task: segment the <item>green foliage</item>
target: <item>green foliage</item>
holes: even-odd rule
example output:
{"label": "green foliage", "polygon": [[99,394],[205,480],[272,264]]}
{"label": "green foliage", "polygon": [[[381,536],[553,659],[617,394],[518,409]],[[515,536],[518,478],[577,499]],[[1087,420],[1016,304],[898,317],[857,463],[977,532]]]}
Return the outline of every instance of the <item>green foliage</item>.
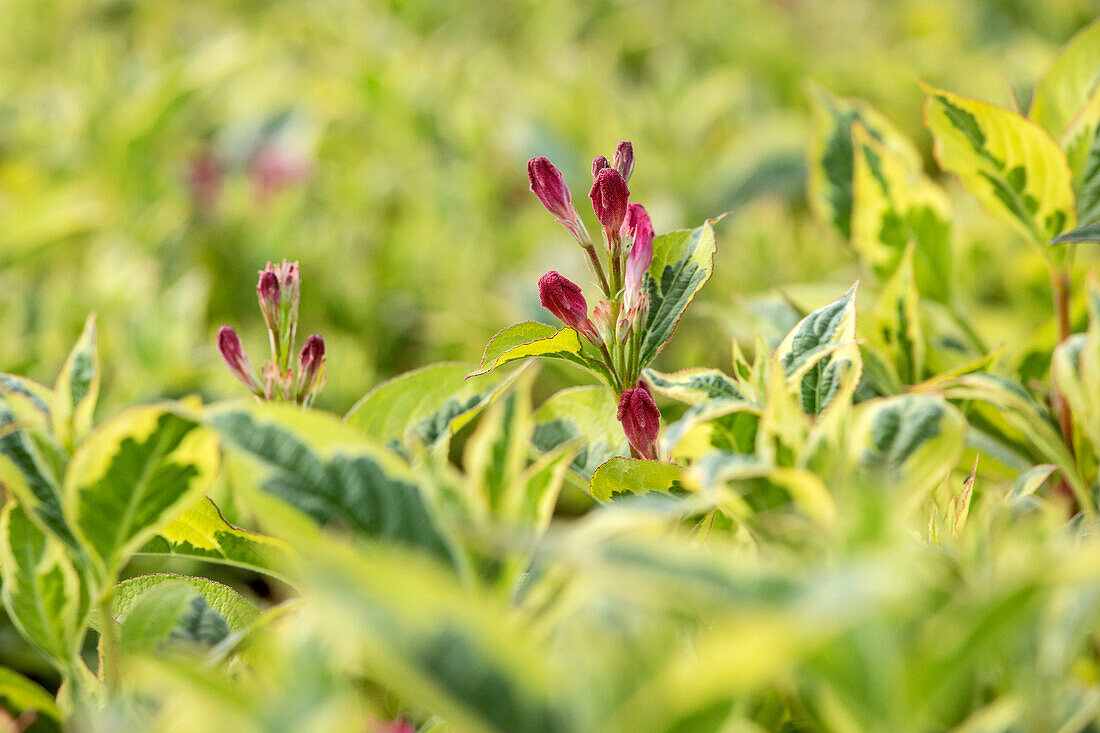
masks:
{"label": "green foliage", "polygon": [[[53,1],[4,7],[0,117],[0,298],[9,338],[0,348],[0,399],[0,593],[10,628],[0,625],[0,703],[41,727],[90,731],[405,731],[420,733],[730,733],[734,731],[1090,731],[1100,725],[1100,555],[1096,527],[1100,457],[1100,289],[1085,278],[1100,200],[1096,22],[1054,55],[1052,45],[1091,14],[1074,0],[1036,4],[894,3],[685,3],[622,7],[567,1],[542,8],[470,3],[358,7],[120,4],[85,9]],[[629,116],[641,164],[629,184],[660,225],[704,224],[658,236],[644,284],[649,313],[602,336],[538,323],[532,272],[550,259],[519,201],[522,158],[545,152],[565,161],[580,207],[583,151],[603,150]],[[325,408],[374,386],[349,412],[211,398],[227,390],[193,365],[212,319],[234,317],[257,264],[299,250],[314,283],[300,304],[330,332]],[[925,118],[937,160],[964,190],[933,177],[916,111],[918,73],[954,89],[1036,82],[1027,115],[925,85]],[[422,361],[469,358],[504,316],[521,321],[493,336],[477,365],[450,360],[379,380]],[[839,90],[861,89],[873,104],[810,85],[808,114],[797,108],[807,70]],[[225,167],[213,204],[194,164],[207,154]],[[657,460],[640,460],[626,433],[657,432]],[[91,303],[104,306],[77,337],[75,314]],[[256,21],[207,39],[210,22]],[[84,71],[80,85],[51,66],[56,58]],[[46,358],[64,364],[56,381],[39,383]],[[191,167],[186,187],[157,166]],[[537,371],[542,358],[581,368]],[[149,404],[150,395],[201,395]]]}

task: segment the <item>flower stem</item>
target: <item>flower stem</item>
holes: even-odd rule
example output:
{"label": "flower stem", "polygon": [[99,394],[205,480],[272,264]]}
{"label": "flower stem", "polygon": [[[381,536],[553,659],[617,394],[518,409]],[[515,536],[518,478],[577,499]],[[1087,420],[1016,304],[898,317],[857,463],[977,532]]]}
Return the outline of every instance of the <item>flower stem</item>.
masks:
{"label": "flower stem", "polygon": [[[1059,331],[1058,342],[1060,344],[1066,341],[1072,333],[1072,326],[1070,318],[1070,280],[1068,271],[1064,268],[1056,267],[1051,269],[1052,287],[1055,313],[1057,318]],[[1051,383],[1054,406],[1058,419],[1061,432],[1070,456],[1075,458],[1071,409],[1052,378]],[[1079,508],[1077,497],[1063,476],[1059,486],[1059,492],[1065,495],[1073,504],[1075,508]]]}
{"label": "flower stem", "polygon": [[589,243],[584,247],[588,260],[589,268],[593,274],[602,290],[607,297],[611,297],[610,286],[599,257],[595,249],[593,244]]}

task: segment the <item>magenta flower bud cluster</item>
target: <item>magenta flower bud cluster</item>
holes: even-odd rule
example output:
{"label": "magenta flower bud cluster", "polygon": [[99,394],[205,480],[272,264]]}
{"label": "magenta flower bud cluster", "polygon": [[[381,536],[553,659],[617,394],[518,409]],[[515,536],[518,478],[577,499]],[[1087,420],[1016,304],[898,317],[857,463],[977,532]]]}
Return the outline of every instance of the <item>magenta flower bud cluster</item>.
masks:
{"label": "magenta flower bud cluster", "polygon": [[226,325],[219,329],[217,340],[219,351],[233,374],[258,397],[270,401],[285,401],[308,405],[324,385],[325,347],[323,338],[318,335],[311,335],[298,356],[296,365],[290,362],[295,348],[300,292],[300,275],[298,263],[284,261],[278,265],[269,264],[260,272],[256,289],[258,302],[268,331],[271,359],[262,365],[260,379],[256,376],[235,329]]}
{"label": "magenta flower bud cluster", "polygon": [[583,226],[561,172],[545,157],[537,157],[527,163],[530,188],[549,212],[568,229],[584,249],[587,263],[603,295],[589,316],[587,302],[580,287],[554,270],[541,277],[538,286],[541,304],[563,323],[585,338],[594,349],[585,346],[587,357],[603,361],[608,383],[620,397],[618,416],[635,456],[656,460],[660,414],[647,387],[639,379],[642,368],[641,356],[650,308],[650,280],[648,273],[654,258],[655,231],[644,206],[630,201],[629,182],[635,167],[634,149],[630,141],[619,142],[611,161],[599,154],[590,164],[593,180],[589,196],[606,244],[606,267]]}

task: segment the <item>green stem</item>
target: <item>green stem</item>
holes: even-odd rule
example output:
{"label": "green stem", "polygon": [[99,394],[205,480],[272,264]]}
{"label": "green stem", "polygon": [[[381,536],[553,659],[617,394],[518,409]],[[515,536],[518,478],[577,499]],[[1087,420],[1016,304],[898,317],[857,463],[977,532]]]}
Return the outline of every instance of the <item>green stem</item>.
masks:
{"label": "green stem", "polygon": [[99,603],[98,607],[100,618],[101,633],[100,650],[100,675],[107,689],[109,695],[114,696],[118,691],[120,679],[118,652],[118,641],[116,625],[111,607],[111,602],[113,594],[113,590],[104,594]]}
{"label": "green stem", "polygon": [[590,243],[584,247],[588,260],[589,268],[596,279],[601,289],[607,297],[611,297],[610,286],[606,275],[599,257],[593,245]]}

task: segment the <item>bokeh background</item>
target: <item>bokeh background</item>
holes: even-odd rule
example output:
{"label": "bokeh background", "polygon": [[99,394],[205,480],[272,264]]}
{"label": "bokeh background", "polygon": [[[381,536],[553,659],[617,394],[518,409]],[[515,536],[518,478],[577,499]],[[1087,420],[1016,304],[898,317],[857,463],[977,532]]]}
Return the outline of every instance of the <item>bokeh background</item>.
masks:
{"label": "bokeh background", "polygon": [[[1008,105],[1021,101],[1056,49],[1098,12],[1095,0],[674,0],[631,3],[601,0],[188,1],[0,0],[0,369],[50,380],[89,311],[98,312],[106,383],[100,418],[128,403],[197,392],[211,399],[240,392],[212,346],[218,325],[235,324],[259,363],[265,342],[254,294],[256,272],[267,260],[299,259],[303,270],[302,330],[324,334],[329,346],[329,385],[319,404],[341,412],[382,378],[444,358],[476,361],[491,334],[517,319],[550,317],[539,308],[534,283],[549,268],[584,279],[580,252],[527,191],[525,160],[545,153],[562,168],[586,218],[589,161],[624,138],[634,141],[638,164],[630,188],[652,213],[658,232],[697,225],[705,217],[732,212],[720,225],[716,273],[659,366],[727,365],[730,335],[751,336],[756,318],[784,293],[828,289],[834,297],[861,273],[848,246],[806,212],[804,182],[808,119],[804,83],[811,78],[838,93],[867,98],[928,150],[917,79]],[[1049,286],[1038,256],[951,186],[958,210],[957,275],[969,308],[991,334],[1022,354],[1020,335],[1048,318]],[[1004,268],[982,268],[991,256],[1010,260]]]}

